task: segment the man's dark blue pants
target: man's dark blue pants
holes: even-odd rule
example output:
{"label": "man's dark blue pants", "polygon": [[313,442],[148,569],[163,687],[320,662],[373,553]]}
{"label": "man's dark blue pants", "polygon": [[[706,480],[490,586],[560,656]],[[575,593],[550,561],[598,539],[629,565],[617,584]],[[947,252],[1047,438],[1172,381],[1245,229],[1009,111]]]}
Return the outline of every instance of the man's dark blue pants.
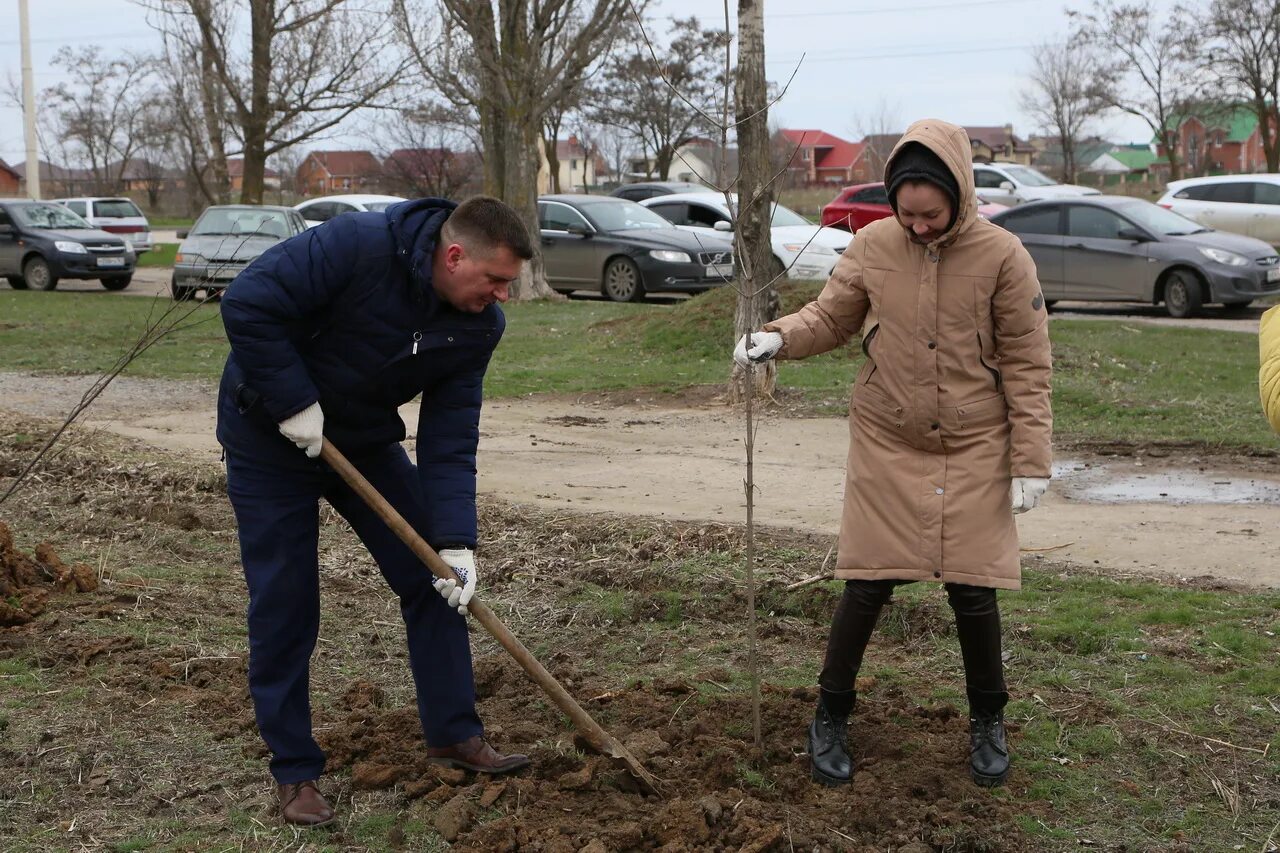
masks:
{"label": "man's dark blue pants", "polygon": [[[326,757],[313,737],[309,698],[309,661],[317,641],[320,617],[318,566],[318,502],[323,497],[345,518],[368,549],[394,593],[399,595],[423,733],[430,746],[449,746],[484,732],[476,712],[471,654],[465,618],[452,609],[433,588],[431,572],[329,467],[318,462],[313,470],[301,471],[274,467],[227,452],[228,492],[238,523],[242,559],[248,588],[249,684],[259,730],[272,754],[270,769],[278,784],[294,783],[320,777]],[[374,455],[352,460],[361,473],[425,538],[425,513],[419,476],[402,447],[395,444]]]}

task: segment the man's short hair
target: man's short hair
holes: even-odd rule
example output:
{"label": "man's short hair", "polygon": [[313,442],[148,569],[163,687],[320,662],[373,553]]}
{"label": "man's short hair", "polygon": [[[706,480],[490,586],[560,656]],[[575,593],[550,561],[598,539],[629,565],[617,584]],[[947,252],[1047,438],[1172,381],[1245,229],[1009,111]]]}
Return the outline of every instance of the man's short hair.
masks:
{"label": "man's short hair", "polygon": [[457,243],[478,254],[484,254],[500,246],[505,246],[518,257],[528,261],[535,255],[526,225],[518,212],[509,205],[496,198],[485,196],[473,196],[460,204],[451,214],[444,224],[441,234],[444,244]]}

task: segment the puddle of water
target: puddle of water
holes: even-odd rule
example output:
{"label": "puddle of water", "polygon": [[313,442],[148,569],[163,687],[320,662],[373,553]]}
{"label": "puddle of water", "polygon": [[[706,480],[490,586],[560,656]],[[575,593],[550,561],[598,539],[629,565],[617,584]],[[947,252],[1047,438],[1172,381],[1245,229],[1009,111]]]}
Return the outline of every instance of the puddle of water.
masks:
{"label": "puddle of water", "polygon": [[1180,470],[1159,471],[1146,474],[1115,474],[1105,465],[1090,465],[1070,460],[1065,460],[1054,466],[1054,478],[1061,481],[1061,492],[1072,499],[1094,503],[1234,504],[1280,504],[1280,482]]}

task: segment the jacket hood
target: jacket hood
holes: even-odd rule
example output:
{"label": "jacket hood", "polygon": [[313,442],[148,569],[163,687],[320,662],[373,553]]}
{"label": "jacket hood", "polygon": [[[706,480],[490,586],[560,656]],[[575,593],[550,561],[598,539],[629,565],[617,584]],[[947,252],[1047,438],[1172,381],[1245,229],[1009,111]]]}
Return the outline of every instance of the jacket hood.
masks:
{"label": "jacket hood", "polygon": [[385,211],[399,257],[406,262],[414,280],[429,290],[431,282],[431,261],[444,222],[457,206],[455,202],[439,198],[428,197],[398,203],[387,207]]}
{"label": "jacket hood", "polygon": [[884,179],[887,187],[894,162],[904,146],[914,142],[925,146],[940,158],[953,175],[959,188],[959,204],[955,219],[949,230],[932,245],[947,245],[972,225],[977,218],[976,192],[973,174],[971,147],[967,133],[962,127],[937,119],[922,119],[910,125],[887,159],[884,171]]}

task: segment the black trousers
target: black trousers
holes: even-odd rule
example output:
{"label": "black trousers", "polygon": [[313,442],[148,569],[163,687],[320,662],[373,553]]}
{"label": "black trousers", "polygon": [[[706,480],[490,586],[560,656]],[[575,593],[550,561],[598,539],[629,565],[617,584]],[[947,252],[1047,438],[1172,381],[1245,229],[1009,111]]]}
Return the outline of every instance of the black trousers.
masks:
{"label": "black trousers", "polygon": [[[955,614],[958,636],[965,668],[967,694],[972,710],[999,711],[1007,701],[1001,653],[1000,617],[995,589],[959,584],[946,584],[949,602]],[[865,651],[882,608],[890,599],[893,589],[899,582],[892,580],[849,580],[834,615],[819,685],[828,694],[849,694],[853,690]]]}

